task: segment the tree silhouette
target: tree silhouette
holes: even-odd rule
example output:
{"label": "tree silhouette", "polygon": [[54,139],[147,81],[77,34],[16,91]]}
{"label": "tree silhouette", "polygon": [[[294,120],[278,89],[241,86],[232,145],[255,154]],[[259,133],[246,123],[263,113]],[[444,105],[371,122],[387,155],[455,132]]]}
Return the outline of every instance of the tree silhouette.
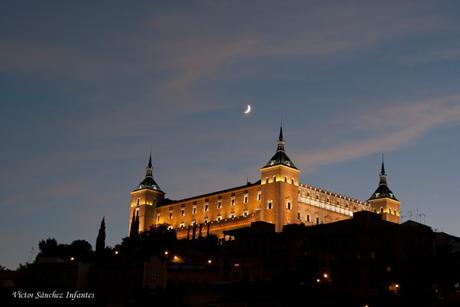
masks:
{"label": "tree silhouette", "polygon": [[139,233],[139,215],[137,211],[136,214],[137,215],[133,215],[131,224],[130,233],[130,237],[137,237]]}
{"label": "tree silhouette", "polygon": [[105,229],[105,218],[104,216],[101,222],[101,223],[96,241],[96,253],[99,254],[103,252],[105,248],[105,240],[106,236]]}
{"label": "tree silhouette", "polygon": [[91,257],[92,253],[92,248],[90,243],[84,240],[76,240],[69,244],[58,244],[56,240],[52,238],[47,238],[49,239],[39,241],[39,247],[40,251],[36,259],[37,260],[44,257],[57,257],[65,259],[72,257],[79,259],[87,259]]}
{"label": "tree silhouette", "polygon": [[168,225],[160,225],[156,227],[152,227],[148,230],[136,235],[127,237],[123,239],[121,245],[117,245],[115,249],[122,251],[123,254],[143,258],[154,255],[158,255],[165,249],[167,249],[177,244],[176,233],[174,229],[168,229]]}
{"label": "tree silhouette", "polygon": [[41,254],[49,256],[56,256],[57,254],[58,248],[58,244],[55,238],[49,238],[45,240],[41,240],[39,243],[39,247],[40,253]]}

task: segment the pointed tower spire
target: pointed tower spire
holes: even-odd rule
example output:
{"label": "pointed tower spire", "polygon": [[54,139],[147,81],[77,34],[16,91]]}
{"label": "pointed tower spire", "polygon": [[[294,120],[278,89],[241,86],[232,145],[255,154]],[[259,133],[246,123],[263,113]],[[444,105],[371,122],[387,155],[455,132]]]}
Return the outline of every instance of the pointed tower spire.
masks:
{"label": "pointed tower spire", "polygon": [[151,152],[150,154],[148,164],[146,170],[146,177],[145,175],[146,179],[148,177],[153,177],[153,170],[152,163]]}
{"label": "pointed tower spire", "polygon": [[161,191],[160,187],[157,184],[153,178],[153,172],[152,159],[152,155],[150,152],[148,163],[146,168],[146,172],[144,180],[140,183],[137,189],[144,189],[144,188],[156,190]]}
{"label": "pointed tower spire", "polygon": [[387,175],[385,170],[384,161],[384,157],[382,153],[381,171],[380,169],[379,180],[379,185],[375,192],[374,192],[370,198],[370,199],[385,198],[390,198],[396,200],[397,200],[392,191],[389,189],[387,179]]}
{"label": "pointed tower spire", "polygon": [[381,171],[380,175],[386,175],[385,171],[384,162],[384,155],[382,152],[382,160],[381,167]]}
{"label": "pointed tower spire", "polygon": [[282,123],[280,126],[279,135],[277,141],[277,149],[275,154],[267,163],[264,167],[268,167],[281,164],[292,168],[296,169],[295,165],[294,164],[287,155],[285,151],[285,142],[283,134]]}
{"label": "pointed tower spire", "polygon": [[281,121],[279,136],[278,141],[282,142],[283,140],[284,142],[283,133],[282,126],[282,122]]}
{"label": "pointed tower spire", "polygon": [[283,136],[282,123],[280,126],[279,136],[277,142],[277,152],[285,152],[284,144],[285,144],[284,138]]}
{"label": "pointed tower spire", "polygon": [[379,181],[379,185],[387,185],[387,178],[385,170],[384,161],[384,155],[382,154],[381,171],[380,170]]}

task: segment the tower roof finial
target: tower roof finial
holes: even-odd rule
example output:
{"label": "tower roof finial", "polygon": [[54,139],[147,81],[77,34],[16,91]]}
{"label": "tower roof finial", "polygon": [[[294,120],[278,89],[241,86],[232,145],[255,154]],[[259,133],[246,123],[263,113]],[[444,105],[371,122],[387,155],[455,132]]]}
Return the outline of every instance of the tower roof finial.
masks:
{"label": "tower roof finial", "polygon": [[147,167],[146,168],[146,172],[144,180],[140,183],[138,189],[142,189],[145,188],[152,189],[156,190],[161,191],[161,190],[153,178],[152,156],[151,152],[150,151],[150,153]]}
{"label": "tower roof finial", "polygon": [[389,189],[387,179],[387,175],[385,171],[384,162],[384,156],[382,152],[381,172],[380,170],[379,179],[379,185],[375,192],[374,192],[370,198],[370,199],[385,198],[390,198],[396,200],[397,200],[392,191]]}
{"label": "tower roof finial", "polygon": [[385,171],[384,160],[384,155],[382,152],[382,158],[381,167],[381,171],[380,175],[386,175]]}
{"label": "tower roof finial", "polygon": [[278,141],[283,142],[284,142],[283,131],[282,126],[282,122],[281,120],[279,135]]}
{"label": "tower roof finial", "polygon": [[285,144],[282,127],[282,122],[281,122],[278,140],[277,141],[277,149],[275,154],[267,163],[264,167],[268,167],[281,164],[296,169],[295,165],[294,164],[290,159],[285,152],[285,149],[284,144]]}

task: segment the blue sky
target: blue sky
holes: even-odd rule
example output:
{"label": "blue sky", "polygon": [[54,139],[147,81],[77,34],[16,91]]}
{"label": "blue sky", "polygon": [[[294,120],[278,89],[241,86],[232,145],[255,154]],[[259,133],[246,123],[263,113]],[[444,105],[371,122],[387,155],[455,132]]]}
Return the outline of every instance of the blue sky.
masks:
{"label": "blue sky", "polygon": [[[106,216],[108,245],[114,245],[127,234],[129,193],[143,177],[149,153],[152,149],[155,179],[170,198],[180,198],[227,188],[258,179],[259,169],[273,154],[279,124],[282,118],[289,156],[301,170],[303,182],[366,200],[376,188],[381,154],[385,153],[390,186],[401,202],[404,219],[416,217],[416,212],[426,214],[426,223],[434,228],[460,236],[458,193],[460,189],[459,143],[460,123],[460,32],[459,5],[457,1],[204,1],[97,1],[3,1],[0,5],[0,239],[2,246],[0,264],[13,268],[27,260],[39,240],[54,236],[61,243],[83,238],[94,244],[101,217]],[[251,116],[241,115],[247,103],[254,107]]]}

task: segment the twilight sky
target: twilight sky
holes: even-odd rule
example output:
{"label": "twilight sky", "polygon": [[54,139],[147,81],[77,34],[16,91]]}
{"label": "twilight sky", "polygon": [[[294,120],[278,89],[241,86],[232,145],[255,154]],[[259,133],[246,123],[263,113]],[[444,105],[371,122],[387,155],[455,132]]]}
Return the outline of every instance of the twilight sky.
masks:
{"label": "twilight sky", "polygon": [[[302,182],[366,200],[377,187],[381,153],[385,155],[390,187],[401,201],[403,221],[423,213],[427,224],[435,229],[460,236],[458,193],[460,189],[460,4],[456,1],[203,1],[35,1],[1,1],[0,7],[0,265],[12,268],[31,259],[31,247],[37,253],[39,240],[53,237],[64,244],[82,238],[94,245],[101,217],[106,216],[108,246],[118,243],[128,230],[129,193],[143,178],[148,155],[152,149],[155,179],[170,199],[177,199],[240,185],[258,179],[259,169],[274,153],[276,136],[282,118],[288,155],[302,171]],[[242,115],[246,104],[253,105],[254,112],[248,118]]]}

